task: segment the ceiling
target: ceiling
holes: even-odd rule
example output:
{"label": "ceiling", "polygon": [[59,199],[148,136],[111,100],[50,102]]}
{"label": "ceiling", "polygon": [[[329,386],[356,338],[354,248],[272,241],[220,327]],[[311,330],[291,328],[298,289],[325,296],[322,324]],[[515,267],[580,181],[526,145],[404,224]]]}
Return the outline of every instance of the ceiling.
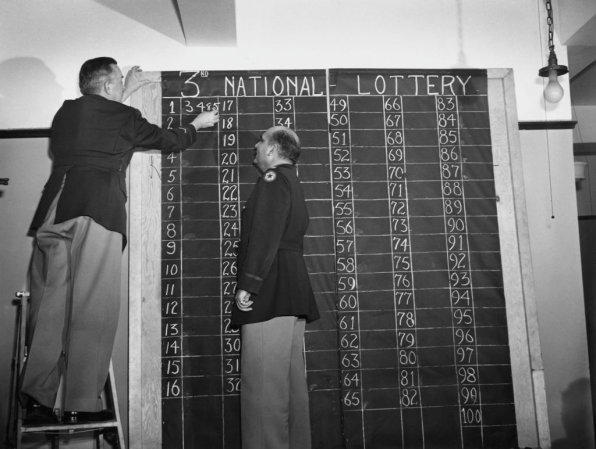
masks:
{"label": "ceiling", "polygon": [[93,0],[96,2],[128,17],[187,46],[236,46],[236,27],[235,0],[145,0],[141,2],[135,1],[109,0]]}
{"label": "ceiling", "polygon": [[[129,17],[187,46],[236,46],[236,23],[235,0],[146,0],[142,3],[134,1],[110,0],[93,0],[98,3]],[[577,0],[558,0],[558,17],[562,19],[559,27],[563,42],[567,47],[571,100],[573,105],[583,105],[596,106],[596,5],[587,15],[592,18],[585,21],[586,3],[590,9],[590,3],[583,0],[579,9]],[[146,6],[140,8],[140,3]],[[584,25],[578,26],[578,22]]]}
{"label": "ceiling", "polygon": [[[572,104],[586,106],[596,106],[596,13],[593,17],[576,30],[566,30],[573,32],[564,44],[567,45],[570,83]],[[563,2],[562,7],[566,7]],[[561,15],[565,12],[561,10]]]}

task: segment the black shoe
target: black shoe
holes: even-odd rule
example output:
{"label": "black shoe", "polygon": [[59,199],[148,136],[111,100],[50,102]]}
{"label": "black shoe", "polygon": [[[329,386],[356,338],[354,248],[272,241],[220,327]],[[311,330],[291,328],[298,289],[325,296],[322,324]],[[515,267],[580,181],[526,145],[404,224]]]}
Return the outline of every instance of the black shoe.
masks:
{"label": "black shoe", "polygon": [[65,411],[63,417],[63,422],[66,423],[76,424],[77,423],[92,423],[96,422],[109,421],[114,419],[114,413],[110,410],[102,410],[97,412]]}
{"label": "black shoe", "polygon": [[25,415],[23,419],[23,425],[34,426],[53,425],[57,423],[57,419],[52,408],[46,407],[40,404],[36,400],[30,399],[25,410]]}

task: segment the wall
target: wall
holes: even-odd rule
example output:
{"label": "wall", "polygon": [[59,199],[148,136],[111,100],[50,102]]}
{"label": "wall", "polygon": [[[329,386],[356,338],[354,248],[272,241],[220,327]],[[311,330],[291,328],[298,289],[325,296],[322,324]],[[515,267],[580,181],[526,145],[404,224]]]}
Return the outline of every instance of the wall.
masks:
{"label": "wall", "polygon": [[[579,229],[585,305],[586,313],[590,369],[592,373],[596,372],[596,305],[594,300],[596,296],[596,180],[596,154],[586,154],[574,157],[575,161],[585,162],[585,178],[576,180],[576,191],[579,219]],[[596,378],[592,375],[592,402],[596,405]]]}
{"label": "wall", "polygon": [[[62,0],[58,2],[3,0],[0,5],[0,102],[0,128],[48,127],[53,114],[64,99],[79,96],[75,80],[81,63],[87,58],[106,54],[115,57],[124,69],[138,63],[144,70],[257,69],[360,67],[431,68],[510,67],[514,69],[519,121],[568,120],[571,116],[569,94],[557,105],[545,105],[542,96],[544,81],[536,72],[546,63],[546,28],[542,0],[429,0],[422,2],[411,0],[241,0],[236,1],[238,46],[231,48],[187,47],[90,0]],[[573,175],[571,132],[523,131],[522,146],[531,243],[552,439],[556,448],[573,439],[579,441],[577,448],[594,447],[589,396],[586,338]],[[2,251],[1,266],[9,268],[0,277],[3,295],[9,295],[23,284],[30,243],[24,232],[49,167],[43,141],[0,141],[0,176],[15,178],[0,197],[1,246],[16,245],[12,253]],[[115,355],[118,373],[125,373],[126,334],[121,331]],[[0,397],[6,397],[8,370],[0,362]],[[13,317],[2,312],[0,328],[10,335]],[[0,358],[7,361],[9,335],[0,342]],[[566,64],[566,51],[558,48],[559,63]],[[123,375],[117,374],[124,392]],[[569,93],[566,77],[561,80]],[[23,208],[18,215],[12,209]]]}
{"label": "wall", "polygon": [[[11,303],[16,291],[26,290],[25,276],[31,252],[31,239],[26,237],[26,231],[41,190],[50,168],[50,164],[47,154],[48,144],[47,139],[23,139],[19,141],[0,141],[0,177],[10,179],[8,186],[0,186],[0,239],[2,250],[0,258],[2,268],[0,272],[0,398],[8,398],[11,375],[11,367],[8,362],[13,356],[14,327],[17,308]],[[0,405],[0,441],[3,442],[8,410],[8,400],[1,400]]]}
{"label": "wall", "polygon": [[[62,0],[58,2],[4,0],[0,6],[2,50],[0,64],[1,79],[10,79],[10,83],[2,83],[0,90],[5,105],[0,112],[0,122],[6,128],[48,126],[55,110],[65,98],[77,97],[77,71],[81,62],[92,56],[108,54],[116,58],[124,68],[138,63],[144,70],[249,69],[285,68],[368,67],[433,68],[442,67],[513,67],[518,81],[516,90],[519,120],[543,120],[545,112],[541,94],[545,80],[537,76],[537,70],[546,64],[545,20],[540,20],[537,8],[543,1],[487,0],[429,0],[422,2],[407,0],[371,0],[365,4],[357,0],[269,0],[237,0],[237,48],[186,47],[90,0]],[[558,106],[546,106],[551,119],[570,119],[568,94]],[[566,64],[565,51],[559,51],[559,63]],[[39,104],[33,115],[30,107]]]}
{"label": "wall", "polygon": [[[570,130],[541,132],[524,131],[520,133],[529,225],[543,361],[545,368],[550,423],[554,448],[588,448],[592,444],[585,433],[578,431],[592,426],[591,397],[581,270],[575,257],[573,265],[568,265],[570,253],[579,254],[578,228],[573,159],[568,150],[572,142],[572,134]],[[567,367],[572,367],[576,374],[568,377]]]}
{"label": "wall", "polygon": [[576,32],[580,35],[588,30],[581,30],[590,20],[594,20],[594,16],[596,13],[596,2],[592,0],[557,0],[553,6],[555,14],[554,22],[560,24],[559,28],[562,42],[572,41],[567,44],[571,46],[573,41],[577,37]]}
{"label": "wall", "polygon": [[578,121],[578,124],[574,130],[574,138],[573,139],[574,143],[596,143],[596,106],[575,106],[573,109],[573,119]]}

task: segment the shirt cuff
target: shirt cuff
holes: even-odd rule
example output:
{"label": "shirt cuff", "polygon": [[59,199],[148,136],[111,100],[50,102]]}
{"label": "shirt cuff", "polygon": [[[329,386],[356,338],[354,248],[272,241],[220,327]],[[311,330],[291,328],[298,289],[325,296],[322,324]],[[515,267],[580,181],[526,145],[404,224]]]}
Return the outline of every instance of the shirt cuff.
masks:
{"label": "shirt cuff", "polygon": [[237,288],[250,292],[252,294],[257,294],[261,287],[263,279],[258,276],[248,273],[244,273],[239,276]]}

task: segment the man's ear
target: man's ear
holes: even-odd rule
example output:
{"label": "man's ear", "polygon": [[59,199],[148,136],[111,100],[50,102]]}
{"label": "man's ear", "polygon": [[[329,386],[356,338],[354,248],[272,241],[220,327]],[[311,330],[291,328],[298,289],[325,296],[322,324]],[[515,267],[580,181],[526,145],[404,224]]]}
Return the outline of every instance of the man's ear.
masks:
{"label": "man's ear", "polygon": [[109,78],[108,78],[104,81],[103,86],[104,91],[107,95],[111,95],[112,91],[112,86],[111,82]]}
{"label": "man's ear", "polygon": [[267,149],[267,155],[271,156],[272,154],[273,156],[274,152],[278,152],[279,148],[279,144],[277,143],[273,143],[269,145]]}

